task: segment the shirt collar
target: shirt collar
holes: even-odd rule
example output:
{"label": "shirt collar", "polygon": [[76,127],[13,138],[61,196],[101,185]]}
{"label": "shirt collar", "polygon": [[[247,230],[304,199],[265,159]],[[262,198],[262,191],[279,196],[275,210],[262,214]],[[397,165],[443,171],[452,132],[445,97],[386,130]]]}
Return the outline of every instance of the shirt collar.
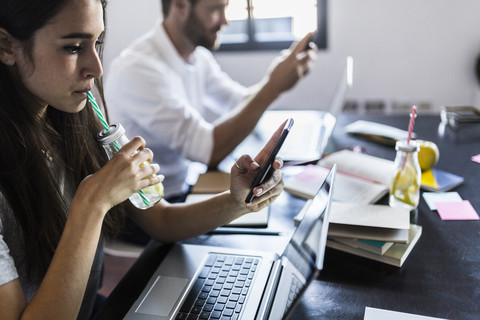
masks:
{"label": "shirt collar", "polygon": [[158,48],[158,52],[161,52],[162,58],[175,72],[182,74],[187,71],[191,69],[195,63],[196,59],[195,54],[196,50],[191,54],[187,62],[182,58],[176,49],[168,35],[161,21],[157,21],[155,41]]}

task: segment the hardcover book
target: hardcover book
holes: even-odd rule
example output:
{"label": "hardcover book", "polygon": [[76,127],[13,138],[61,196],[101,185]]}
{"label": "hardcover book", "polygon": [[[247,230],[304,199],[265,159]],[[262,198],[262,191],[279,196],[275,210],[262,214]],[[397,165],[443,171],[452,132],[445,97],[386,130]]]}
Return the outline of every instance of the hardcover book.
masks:
{"label": "hardcover book", "polygon": [[393,242],[379,241],[370,240],[362,239],[353,239],[338,237],[332,237],[331,239],[340,243],[356,248],[368,251],[377,254],[382,255],[394,244]]}
{"label": "hardcover book", "polygon": [[329,237],[327,240],[327,247],[373,260],[398,267],[401,267],[418,241],[422,233],[422,227],[414,224],[411,224],[409,231],[408,239],[408,243],[395,243],[382,255],[377,254],[364,250],[340,243]]}
{"label": "hardcover book", "polygon": [[391,207],[387,205],[371,204],[366,204],[362,205],[354,203],[340,202],[333,202],[331,210],[330,225],[328,233],[330,237],[339,237],[353,239],[360,239],[377,241],[398,242],[406,243],[408,240],[408,231],[410,227],[410,214],[408,209],[397,207]]}

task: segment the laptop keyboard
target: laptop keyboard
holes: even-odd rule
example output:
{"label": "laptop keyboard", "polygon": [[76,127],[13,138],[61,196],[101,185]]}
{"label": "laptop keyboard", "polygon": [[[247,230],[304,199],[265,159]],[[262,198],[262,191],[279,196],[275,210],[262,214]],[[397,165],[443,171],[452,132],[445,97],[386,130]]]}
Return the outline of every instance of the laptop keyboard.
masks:
{"label": "laptop keyboard", "polygon": [[298,295],[302,287],[302,284],[300,280],[294,275],[293,275],[288,298],[287,300],[287,304],[285,310],[285,314],[287,310],[289,310],[294,300]]}
{"label": "laptop keyboard", "polygon": [[175,319],[176,320],[216,319],[225,320],[238,320],[253,278],[259,262],[259,258],[230,255],[210,254],[207,260]]}

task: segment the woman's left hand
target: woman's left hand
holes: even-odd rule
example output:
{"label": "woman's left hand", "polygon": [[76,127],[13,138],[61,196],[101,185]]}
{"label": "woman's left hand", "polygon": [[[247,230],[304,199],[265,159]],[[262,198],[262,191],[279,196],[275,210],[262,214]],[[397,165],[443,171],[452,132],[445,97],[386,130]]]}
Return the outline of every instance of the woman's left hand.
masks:
{"label": "woman's left hand", "polygon": [[280,169],[283,165],[282,159],[277,157],[272,166],[272,174],[269,174],[263,183],[253,189],[255,197],[251,203],[246,203],[245,200],[250,191],[252,183],[260,169],[258,162],[263,163],[263,158],[265,155],[264,149],[256,158],[255,161],[248,155],[244,155],[238,159],[231,169],[231,193],[236,202],[243,205],[250,211],[258,211],[270,205],[280,195],[284,188],[283,173]]}

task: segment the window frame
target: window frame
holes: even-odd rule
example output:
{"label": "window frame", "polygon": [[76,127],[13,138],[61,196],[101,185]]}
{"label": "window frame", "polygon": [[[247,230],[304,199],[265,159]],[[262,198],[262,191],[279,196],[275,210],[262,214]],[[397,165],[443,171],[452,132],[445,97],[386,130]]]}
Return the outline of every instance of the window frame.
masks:
{"label": "window frame", "polygon": [[[252,1],[262,1],[260,0],[246,0],[248,13],[247,22],[247,34],[248,38],[247,42],[239,42],[221,43],[218,51],[222,52],[235,51],[246,51],[269,50],[279,50],[288,48],[292,44],[292,39],[265,41],[259,41],[255,40],[254,19],[252,16]],[[328,0],[317,0],[317,28],[314,41],[316,44],[319,50],[324,50],[328,48],[327,25],[327,18]]]}

